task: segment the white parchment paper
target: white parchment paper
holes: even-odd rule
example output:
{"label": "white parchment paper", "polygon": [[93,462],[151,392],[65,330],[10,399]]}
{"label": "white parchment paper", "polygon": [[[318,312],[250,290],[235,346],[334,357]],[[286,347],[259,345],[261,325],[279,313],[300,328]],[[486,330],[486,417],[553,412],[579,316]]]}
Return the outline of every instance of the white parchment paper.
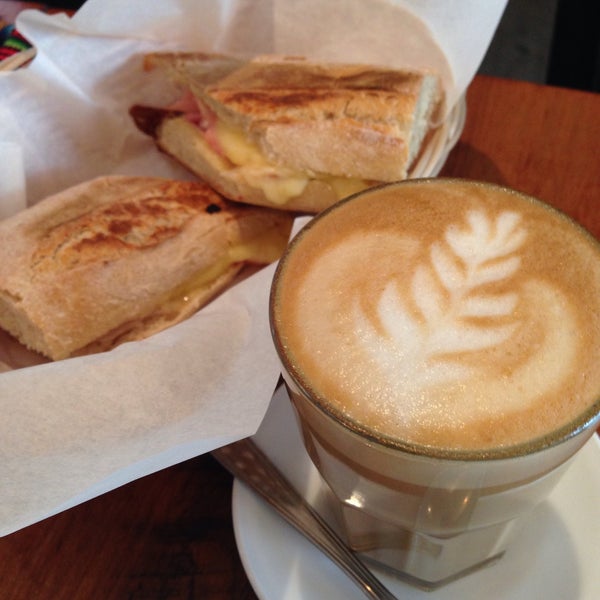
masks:
{"label": "white parchment paper", "polygon": [[[105,174],[149,175],[190,179],[189,173],[155,150],[151,141],[136,130],[127,113],[134,102],[160,102],[167,91],[141,72],[141,55],[149,51],[183,49],[242,54],[285,53],[335,61],[438,68],[442,74],[449,108],[464,91],[478,68],[507,0],[421,0],[222,0],[90,0],[71,18],[28,10],[20,15],[16,26],[37,47],[38,55],[27,69],[0,75],[0,218],[78,182]],[[10,370],[0,373],[0,535],[6,534],[142,476],[256,432],[266,410],[280,369],[270,340],[267,307],[273,265],[239,284],[187,321],[141,342],[127,344],[103,354]]]}

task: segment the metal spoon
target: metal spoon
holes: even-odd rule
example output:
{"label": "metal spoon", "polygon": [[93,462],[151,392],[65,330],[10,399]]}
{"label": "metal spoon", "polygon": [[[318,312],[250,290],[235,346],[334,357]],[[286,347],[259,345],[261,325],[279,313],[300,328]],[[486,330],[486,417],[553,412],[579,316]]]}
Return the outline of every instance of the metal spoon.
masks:
{"label": "metal spoon", "polygon": [[229,472],[256,492],[274,508],[280,515],[324,552],[357,584],[367,597],[378,600],[397,600],[356,556],[323,519],[303,498],[268,458],[249,437],[213,451],[213,455]]}

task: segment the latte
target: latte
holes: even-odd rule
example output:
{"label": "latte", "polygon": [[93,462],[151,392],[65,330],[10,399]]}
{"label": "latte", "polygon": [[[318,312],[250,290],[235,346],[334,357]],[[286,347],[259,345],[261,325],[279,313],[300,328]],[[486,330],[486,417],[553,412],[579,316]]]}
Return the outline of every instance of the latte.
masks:
{"label": "latte", "polygon": [[280,264],[272,294],[272,323],[280,356],[299,386],[308,391],[318,405],[350,428],[388,442],[454,450],[506,448],[543,437],[551,439],[583,424],[600,402],[600,244],[569,219],[543,203],[502,187],[457,180],[436,179],[389,185],[342,202],[313,220],[294,240]]}

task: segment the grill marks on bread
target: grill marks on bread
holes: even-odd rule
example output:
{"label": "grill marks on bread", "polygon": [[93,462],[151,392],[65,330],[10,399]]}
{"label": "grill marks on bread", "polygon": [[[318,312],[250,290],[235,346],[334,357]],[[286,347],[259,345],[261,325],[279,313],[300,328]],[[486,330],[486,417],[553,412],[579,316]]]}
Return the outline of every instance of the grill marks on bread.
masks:
{"label": "grill marks on bread", "polygon": [[85,182],[56,194],[0,223],[0,326],[28,347],[54,360],[76,355],[107,350],[122,342],[143,339],[190,316],[228,286],[246,264],[264,265],[279,258],[288,240],[293,218],[283,212],[228,202],[202,182],[186,182],[147,177],[108,176]]}
{"label": "grill marks on bread", "polygon": [[359,65],[340,65],[324,67],[317,64],[305,62],[301,60],[276,63],[258,61],[246,64],[218,81],[217,89],[261,89],[270,90],[293,89],[317,91],[348,91],[405,92],[412,82],[414,90],[418,90],[422,77],[414,72],[372,67],[365,68]]}
{"label": "grill marks on bread", "polygon": [[92,263],[106,263],[120,258],[124,251],[150,248],[178,235],[192,218],[202,212],[209,214],[219,213],[225,207],[221,198],[207,188],[202,190],[183,183],[178,186],[163,186],[151,195],[126,199],[94,208],[70,220],[51,227],[42,236],[38,247],[32,257],[32,267],[36,272],[70,269]]}
{"label": "grill marks on bread", "polygon": [[228,111],[249,117],[262,118],[266,122],[292,123],[296,120],[355,119],[365,125],[386,124],[393,126],[403,114],[410,115],[410,108],[419,94],[423,75],[413,72],[403,72],[381,69],[368,69],[350,66],[339,66],[335,76],[315,65],[294,64],[293,70],[289,64],[254,64],[250,63],[221,80],[216,85],[207,87],[204,93],[207,100],[214,102],[213,108],[219,111],[226,107]]}
{"label": "grill marks on bread", "polygon": [[404,179],[442,111],[444,99],[437,73],[358,64],[314,63],[300,57],[258,56],[249,61],[198,53],[155,53],[145,56],[144,69],[155,70],[185,96],[167,108],[138,105],[131,107],[130,114],[139,130],[153,138],[157,147],[231,200],[292,211],[319,212],[344,197],[378,182]]}

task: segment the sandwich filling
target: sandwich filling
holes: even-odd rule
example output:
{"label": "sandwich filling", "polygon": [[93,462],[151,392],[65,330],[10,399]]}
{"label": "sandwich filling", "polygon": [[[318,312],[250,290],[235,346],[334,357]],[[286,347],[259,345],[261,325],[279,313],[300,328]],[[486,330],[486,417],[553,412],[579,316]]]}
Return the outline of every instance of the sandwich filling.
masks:
{"label": "sandwich filling", "polygon": [[205,141],[207,146],[198,150],[212,152],[222,161],[220,167],[226,170],[235,170],[236,174],[245,184],[262,190],[266,198],[275,205],[283,205],[291,199],[300,195],[311,180],[319,180],[329,185],[339,199],[367,188],[373,183],[363,179],[331,175],[296,169],[281,165],[269,159],[257,143],[252,140],[242,128],[220,119],[216,113],[189,90],[166,110],[180,113],[184,119],[195,126]]}

